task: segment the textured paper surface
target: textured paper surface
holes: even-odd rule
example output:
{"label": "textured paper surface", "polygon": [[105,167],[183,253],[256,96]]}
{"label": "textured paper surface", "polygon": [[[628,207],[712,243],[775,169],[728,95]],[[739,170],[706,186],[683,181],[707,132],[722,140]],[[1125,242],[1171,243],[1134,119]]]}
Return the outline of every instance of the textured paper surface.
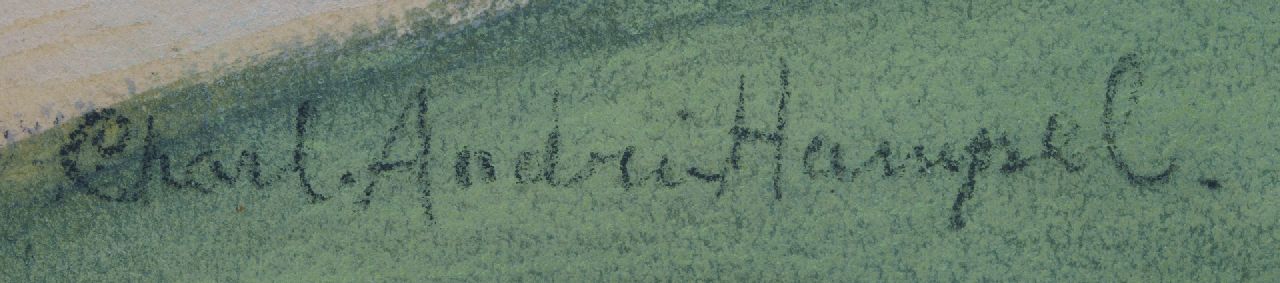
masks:
{"label": "textured paper surface", "polygon": [[298,50],[210,81],[180,82],[77,119],[0,151],[0,195],[4,204],[0,266],[7,281],[767,281],[1276,281],[1280,152],[1275,51],[1280,45],[1275,3],[1168,2],[1098,3],[971,2],[883,3],[731,1],[568,3],[536,1],[511,13],[491,14],[463,26],[415,21],[408,32],[371,34],[334,46]]}
{"label": "textured paper surface", "polygon": [[0,13],[0,135],[0,146],[7,145],[99,108],[107,107],[158,87],[183,79],[212,79],[283,52],[322,42],[339,41],[362,29],[404,29],[402,18],[409,10],[420,9],[447,22],[457,23],[494,10],[505,10],[522,1],[407,1],[403,0],[277,1],[248,0],[226,1],[168,1],[134,0],[92,1],[85,0],[7,1],[0,2],[7,9]]}

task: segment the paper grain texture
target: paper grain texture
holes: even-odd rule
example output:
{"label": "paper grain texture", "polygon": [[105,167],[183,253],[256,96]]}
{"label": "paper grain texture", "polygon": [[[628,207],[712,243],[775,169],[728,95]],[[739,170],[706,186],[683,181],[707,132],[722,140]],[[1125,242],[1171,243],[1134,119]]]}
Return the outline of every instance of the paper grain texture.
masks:
{"label": "paper grain texture", "polygon": [[539,1],[456,25],[423,18],[408,21],[406,32],[367,32],[338,43],[299,47],[210,80],[182,80],[89,113],[0,150],[0,271],[1,281],[789,281],[1034,281],[1269,282],[1279,280],[1280,141],[1279,5],[1269,1],[1013,1],[743,1]]}

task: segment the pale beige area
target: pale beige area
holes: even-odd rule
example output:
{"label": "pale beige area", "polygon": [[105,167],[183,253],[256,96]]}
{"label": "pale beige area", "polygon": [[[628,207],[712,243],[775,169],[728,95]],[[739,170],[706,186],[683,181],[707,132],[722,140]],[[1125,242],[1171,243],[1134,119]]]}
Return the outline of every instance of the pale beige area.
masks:
{"label": "pale beige area", "polygon": [[325,33],[341,40],[356,25],[378,26],[380,22],[399,18],[412,8],[423,8],[453,24],[477,16],[488,10],[503,10],[524,5],[528,0],[341,0],[319,1],[291,0],[97,0],[0,0],[0,53],[0,135],[0,148],[85,112],[119,102],[150,89],[190,77],[205,79],[239,68],[291,46],[303,46]]}

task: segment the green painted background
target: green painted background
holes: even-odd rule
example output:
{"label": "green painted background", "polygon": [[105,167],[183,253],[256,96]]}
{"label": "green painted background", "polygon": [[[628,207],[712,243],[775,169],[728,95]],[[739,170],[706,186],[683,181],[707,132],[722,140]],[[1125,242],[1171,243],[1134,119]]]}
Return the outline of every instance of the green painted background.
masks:
{"label": "green painted background", "polygon": [[[104,132],[103,144],[124,144],[122,153],[106,158],[92,151],[62,154],[81,119],[0,151],[0,281],[981,281],[1280,281],[1280,174],[1280,59],[1280,6],[1271,1],[1036,1],[858,1],[698,1],[536,2],[528,7],[456,29],[424,21],[407,37],[371,32],[347,42],[297,50],[210,82],[181,82],[116,106],[114,111],[130,120],[128,128],[95,123],[86,133]],[[728,171],[724,194],[716,198],[717,185],[684,174],[691,166],[715,172],[726,167],[740,81],[744,90],[745,127],[767,131],[775,126],[783,69],[788,73],[787,125],[782,136],[782,200],[772,196],[774,146],[761,141],[742,144],[742,169]],[[976,172],[974,194],[962,210],[968,226],[951,229],[952,205],[967,175],[911,161],[912,147],[922,146],[931,158],[946,150],[966,168],[972,160],[964,149],[984,127],[996,144],[987,169]],[[1107,78],[1128,53],[1141,64],[1118,84],[1116,146],[1138,174],[1158,173],[1169,161],[1178,165],[1166,183],[1132,186],[1108,157],[1102,121]],[[863,172],[851,181],[805,175],[802,155],[815,135],[844,149],[844,163]],[[389,160],[412,160],[421,149],[416,119],[421,88],[428,102],[430,219],[423,209],[422,182],[409,167],[377,173],[369,165]],[[558,187],[544,182],[519,183],[513,174],[520,152],[533,152],[540,162],[553,131],[559,135]],[[1012,149],[1032,157],[1042,151],[1046,124],[1052,115],[1063,126],[1053,137],[1063,156],[1085,167],[1072,173],[1050,159],[1034,159],[1022,171],[1000,172]],[[454,167],[458,151],[490,151],[498,177],[490,183],[473,174],[472,186],[459,186]],[[634,146],[631,174],[638,184],[626,188],[615,165],[605,165],[578,184],[561,183],[589,167],[590,153],[615,154]],[[230,181],[217,179],[211,163],[236,164],[242,151],[260,153],[262,188],[241,175]],[[329,200],[310,203],[294,165],[300,104],[310,104],[302,157],[311,186]],[[73,160],[91,186],[105,193],[140,192],[139,201],[113,202],[95,198],[69,180],[63,160]],[[168,175],[156,163],[147,171],[152,180],[141,187],[147,116],[154,117],[151,152],[171,158]],[[665,156],[677,185],[667,187],[651,175]],[[886,142],[892,175],[872,159]],[[368,206],[357,204],[375,179]],[[167,185],[164,174],[183,185]]]}

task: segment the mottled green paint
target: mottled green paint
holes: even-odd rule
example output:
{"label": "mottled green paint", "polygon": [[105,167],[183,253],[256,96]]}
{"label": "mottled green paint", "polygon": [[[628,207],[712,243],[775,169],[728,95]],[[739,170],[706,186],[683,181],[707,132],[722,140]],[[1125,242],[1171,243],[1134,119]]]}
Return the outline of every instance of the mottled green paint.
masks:
{"label": "mottled green paint", "polygon": [[[105,202],[73,188],[59,154],[79,120],[0,151],[0,241],[0,281],[747,281],[1277,281],[1280,239],[1280,181],[1279,99],[1280,6],[1268,1],[1010,2],[679,1],[659,4],[636,1],[577,3],[550,1],[458,29],[422,21],[411,35],[368,34],[346,43],[297,50],[211,82],[181,82],[116,106],[134,131],[123,152],[105,159],[92,152],[71,157],[83,168],[104,164],[84,177],[105,192],[142,191],[137,202]],[[680,185],[665,187],[653,179],[625,188],[614,159],[577,185],[520,184],[512,174],[521,151],[533,152],[539,164],[557,120],[561,146],[555,176],[562,181],[587,168],[589,153],[616,154],[634,146],[632,178],[651,175],[665,154]],[[742,169],[728,172],[724,195],[714,196],[720,186],[685,174],[691,166],[717,173],[727,165],[740,78],[744,88],[745,127],[769,132],[775,127],[783,64],[790,73],[778,200],[771,190],[775,148],[766,142],[742,143]],[[1178,165],[1167,181],[1148,186],[1131,185],[1108,155],[1102,120],[1107,78],[1127,53],[1140,59],[1141,85],[1128,78],[1117,86],[1115,147],[1137,174],[1154,174],[1173,161]],[[416,113],[420,89],[426,89],[431,145],[429,161],[433,221],[425,215],[417,169],[406,167],[373,174],[371,163],[413,159],[420,150]],[[964,149],[982,128],[1009,142],[990,151],[990,167],[977,173],[973,196],[964,205],[965,228],[952,229],[952,207],[971,161]],[[842,148],[846,165],[863,171],[850,181],[805,175],[802,156],[815,135]],[[155,167],[147,187],[138,189],[147,115],[154,117],[154,149],[172,158],[174,178],[211,185],[209,193],[166,186]],[[1001,173],[1011,150],[1038,156],[1051,115],[1062,125],[1054,137],[1062,155],[1085,166],[1071,173],[1050,159],[1034,160],[1020,171]],[[306,126],[304,163],[313,188],[330,200],[309,204],[293,165],[299,105],[307,100],[315,109]],[[230,183],[216,178],[211,162],[235,165],[245,150],[261,154],[263,189],[241,176]],[[498,177],[490,183],[473,167],[470,187],[459,186],[454,167],[459,151],[491,152]],[[962,167],[959,173],[903,161],[917,145],[933,159],[946,143]],[[887,177],[873,156],[886,141],[898,173]],[[184,166],[204,150],[213,150],[202,165]],[[377,180],[367,206],[359,204],[372,180]],[[551,107],[554,94],[561,95],[557,113]]]}

